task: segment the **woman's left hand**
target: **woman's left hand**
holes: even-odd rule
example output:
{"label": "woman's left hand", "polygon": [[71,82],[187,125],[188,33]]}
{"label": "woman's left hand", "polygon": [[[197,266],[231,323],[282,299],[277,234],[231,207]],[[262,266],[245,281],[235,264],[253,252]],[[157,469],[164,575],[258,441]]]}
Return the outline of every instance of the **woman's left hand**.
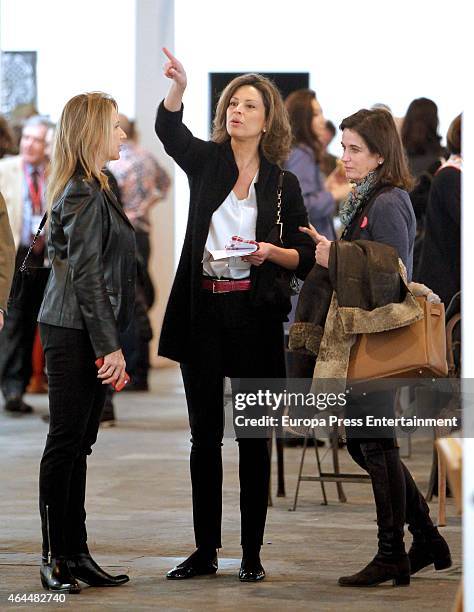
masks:
{"label": "woman's left hand", "polygon": [[269,243],[263,242],[258,242],[258,250],[251,254],[246,256],[242,257],[242,261],[247,262],[255,266],[259,266],[268,259],[271,253],[273,245]]}

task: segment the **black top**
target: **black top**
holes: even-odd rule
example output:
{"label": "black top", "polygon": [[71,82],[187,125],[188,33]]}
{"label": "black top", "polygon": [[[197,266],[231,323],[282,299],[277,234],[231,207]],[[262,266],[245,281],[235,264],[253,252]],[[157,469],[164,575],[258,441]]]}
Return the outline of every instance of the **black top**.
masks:
{"label": "black top", "polygon": [[461,231],[460,227],[461,213],[461,171],[452,167],[447,167],[440,170],[433,180],[426,215],[425,234],[419,266],[415,276],[415,280],[424,283],[440,296],[447,307],[452,297],[460,290],[461,276]]}
{"label": "black top", "polygon": [[69,181],[63,193],[51,209],[48,239],[48,254],[52,267],[38,318],[38,322],[74,329],[87,329],[96,357],[101,357],[120,348],[118,333],[126,329],[131,319],[135,298],[136,254],[134,230],[113,194],[100,188],[98,181],[87,181],[78,174]]}
{"label": "black top", "polygon": [[[191,354],[193,330],[199,323],[199,309],[201,298],[202,260],[205,245],[213,213],[227,197],[238,179],[238,170],[229,140],[222,144],[197,139],[182,122],[183,108],[176,112],[167,111],[162,101],[158,109],[155,129],[167,152],[187,174],[190,187],[190,197],[188,222],[181,256],[165,314],[159,346],[159,354],[184,363]],[[298,230],[298,226],[307,226],[307,216],[298,182],[293,173],[285,172],[282,198],[283,242],[286,248],[295,248],[299,254],[299,265],[295,273],[303,279],[314,264],[314,244],[308,236]],[[277,185],[281,169],[261,155],[258,181],[255,185],[257,204],[256,241],[265,241],[275,224],[277,211]],[[252,266],[250,277],[252,283],[251,296],[252,303],[259,304],[259,288],[271,272],[273,264],[265,262],[259,267]],[[264,312],[267,317],[276,317],[282,320],[286,317],[273,311],[270,305]],[[288,313],[291,306],[288,298]]]}

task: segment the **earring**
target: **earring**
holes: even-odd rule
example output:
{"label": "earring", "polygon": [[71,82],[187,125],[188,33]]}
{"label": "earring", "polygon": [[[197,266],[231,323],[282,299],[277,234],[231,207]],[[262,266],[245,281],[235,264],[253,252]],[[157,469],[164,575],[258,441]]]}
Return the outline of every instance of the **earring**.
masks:
{"label": "earring", "polygon": [[266,133],[266,128],[263,128],[263,133]]}
{"label": "earring", "polygon": [[380,166],[383,162],[383,160],[379,160],[378,163]]}

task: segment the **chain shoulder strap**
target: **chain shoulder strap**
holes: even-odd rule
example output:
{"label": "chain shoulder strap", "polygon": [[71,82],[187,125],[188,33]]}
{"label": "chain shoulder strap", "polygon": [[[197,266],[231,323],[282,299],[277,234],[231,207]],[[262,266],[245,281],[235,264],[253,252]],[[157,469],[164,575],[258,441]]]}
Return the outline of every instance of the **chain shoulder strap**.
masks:
{"label": "chain shoulder strap", "polygon": [[45,212],[31,244],[28,249],[27,253],[19,269],[21,272],[25,272],[27,268],[27,262],[34,247],[38,238],[42,231],[45,225],[47,220],[48,214],[49,213]]}
{"label": "chain shoulder strap", "polygon": [[282,237],[283,233],[283,223],[281,219],[282,197],[283,182],[284,174],[283,169],[280,173],[278,182],[277,193],[277,216],[276,223],[279,227],[279,231],[280,241],[283,243]]}

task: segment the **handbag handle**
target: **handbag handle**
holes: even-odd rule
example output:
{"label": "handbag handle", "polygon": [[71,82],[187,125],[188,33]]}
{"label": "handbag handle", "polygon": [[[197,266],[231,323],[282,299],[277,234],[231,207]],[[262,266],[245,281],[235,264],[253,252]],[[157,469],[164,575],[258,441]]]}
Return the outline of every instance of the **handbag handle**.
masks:
{"label": "handbag handle", "polygon": [[45,225],[47,220],[48,214],[49,213],[45,212],[38,228],[32,242],[29,247],[26,255],[19,269],[20,272],[25,272],[27,268],[27,261],[34,247],[37,240],[43,229]]}

